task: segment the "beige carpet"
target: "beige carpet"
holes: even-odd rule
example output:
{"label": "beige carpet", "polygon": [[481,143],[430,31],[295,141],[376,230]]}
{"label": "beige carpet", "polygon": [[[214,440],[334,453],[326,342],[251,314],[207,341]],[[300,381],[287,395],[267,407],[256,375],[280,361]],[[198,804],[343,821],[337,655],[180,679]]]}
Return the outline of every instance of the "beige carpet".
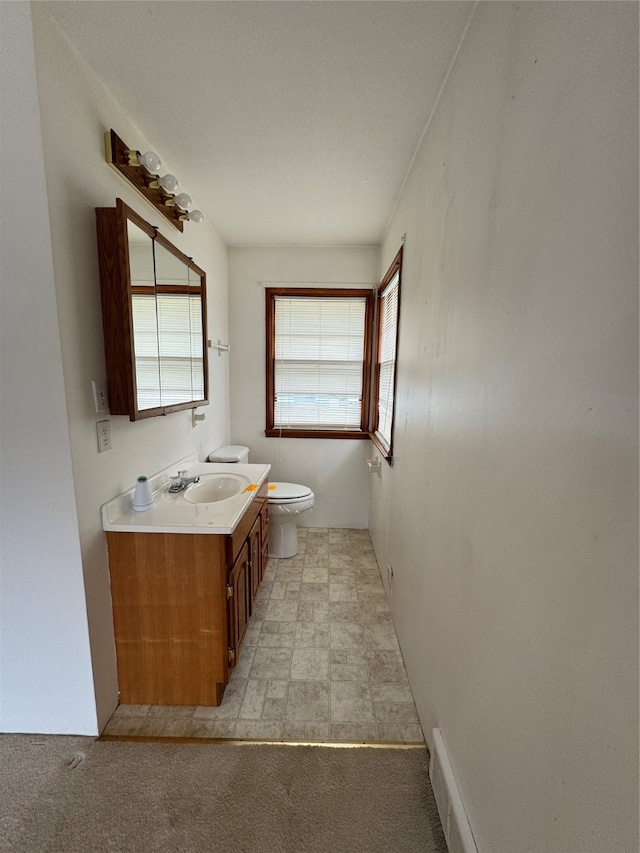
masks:
{"label": "beige carpet", "polygon": [[426,749],[334,748],[269,744],[246,744],[103,742],[81,737],[0,735],[0,850],[34,853],[98,853],[102,851],[184,853],[219,851],[226,853],[301,853],[307,851],[339,853],[447,853],[428,778],[428,758]]}

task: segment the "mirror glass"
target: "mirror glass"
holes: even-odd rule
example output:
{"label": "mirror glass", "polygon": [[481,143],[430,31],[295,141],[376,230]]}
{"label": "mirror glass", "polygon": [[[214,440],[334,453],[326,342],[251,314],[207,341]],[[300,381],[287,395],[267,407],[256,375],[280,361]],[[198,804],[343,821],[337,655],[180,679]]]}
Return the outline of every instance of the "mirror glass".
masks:
{"label": "mirror glass", "polygon": [[156,241],[155,246],[156,280],[156,302],[159,342],[159,363],[162,406],[175,405],[193,400],[191,353],[191,323],[189,293],[189,269],[174,255]]}
{"label": "mirror glass", "polygon": [[193,399],[201,399],[205,397],[204,352],[204,334],[202,321],[203,311],[202,283],[199,275],[193,270],[189,268],[189,295],[190,313],[192,385]]}
{"label": "mirror glass", "polygon": [[151,238],[133,223],[128,221],[137,395],[138,410],[178,405],[205,398],[204,373],[202,283],[199,275],[163,245]]}
{"label": "mirror glass", "polygon": [[158,328],[156,318],[156,304],[154,262],[154,240],[131,220],[127,220],[127,229],[129,248],[130,280],[132,307],[135,363],[137,395],[137,406],[139,410],[154,408],[161,405],[161,393]]}

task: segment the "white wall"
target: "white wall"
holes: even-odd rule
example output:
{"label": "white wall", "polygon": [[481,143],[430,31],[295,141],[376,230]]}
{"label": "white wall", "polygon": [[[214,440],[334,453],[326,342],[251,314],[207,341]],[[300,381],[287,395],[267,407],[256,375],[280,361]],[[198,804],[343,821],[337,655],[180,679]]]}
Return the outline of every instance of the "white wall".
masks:
{"label": "white wall", "polygon": [[366,460],[371,454],[371,443],[367,440],[348,440],[282,439],[265,437],[265,292],[260,283],[304,284],[308,283],[327,284],[363,283],[372,285],[378,280],[378,247],[346,248],[252,248],[236,247],[229,249],[229,307],[231,351],[231,433],[233,442],[248,446],[253,460],[272,464],[270,480],[300,483],[309,486],[315,494],[316,507],[299,518],[300,526],[366,528],[368,524],[369,477]]}
{"label": "white wall", "polygon": [[[32,400],[42,424],[38,442],[26,430],[12,442],[14,458],[33,457],[40,462],[53,451],[48,436],[48,419],[59,417],[70,438],[77,517],[72,518],[68,507],[62,512],[82,550],[82,573],[78,561],[67,569],[72,576],[59,592],[64,600],[71,586],[85,586],[99,729],[103,727],[117,702],[117,683],[106,545],[100,518],[100,504],[132,485],[137,475],[156,471],[196,449],[202,459],[211,448],[229,439],[228,363],[211,357],[210,404],[205,410],[206,420],[193,430],[189,411],[131,424],[125,416],[110,417],[113,450],[103,454],[97,453],[96,422],[106,416],[94,413],[91,381],[105,379],[105,371],[94,207],[114,205],[116,197],[120,197],[207,271],[209,338],[227,337],[226,246],[210,224],[187,224],[183,235],[174,229],[117,174],[105,163],[103,133],[112,126],[126,142],[137,148],[157,150],[162,157],[162,139],[146,140],[99,80],[71,48],[39,4],[33,4],[33,19],[37,77],[40,102],[59,329],[54,311],[42,309],[44,340],[51,336],[62,351],[66,404],[57,385],[58,415],[37,399]],[[29,700],[43,730],[51,730],[47,691],[34,691]],[[33,625],[33,656],[51,642],[51,629],[37,623]],[[35,226],[28,225],[18,234],[23,256],[29,254]],[[69,698],[69,731],[80,731],[81,710]],[[48,476],[40,483],[49,498],[58,499],[56,479]],[[81,668],[89,663],[81,645],[73,650],[75,665]],[[54,545],[38,572],[46,575],[57,557]],[[64,608],[50,616],[56,625],[65,623],[69,615]],[[18,376],[23,366],[11,359],[5,368]],[[16,561],[6,567],[10,577],[22,570]],[[30,591],[24,590],[23,610],[31,610]],[[180,175],[180,163],[166,163],[167,168]],[[39,358],[48,363],[48,349],[38,348]],[[60,462],[69,479],[69,465]],[[189,188],[197,203],[196,188]]]}
{"label": "white wall", "polygon": [[1,174],[2,299],[0,317],[1,362],[0,459],[2,479],[1,509],[0,620],[0,731],[94,734],[97,727],[89,646],[89,640],[64,391],[33,48],[29,3],[2,3],[1,8],[1,149],[12,157],[3,156]]}
{"label": "white wall", "polygon": [[638,267],[638,4],[572,3],[480,3],[422,144],[383,243],[380,270],[389,264],[405,231],[395,463],[372,488],[371,531],[380,564],[394,564],[393,613],[424,731],[441,727],[480,853],[638,851],[638,501],[637,486],[638,396],[637,307]]}

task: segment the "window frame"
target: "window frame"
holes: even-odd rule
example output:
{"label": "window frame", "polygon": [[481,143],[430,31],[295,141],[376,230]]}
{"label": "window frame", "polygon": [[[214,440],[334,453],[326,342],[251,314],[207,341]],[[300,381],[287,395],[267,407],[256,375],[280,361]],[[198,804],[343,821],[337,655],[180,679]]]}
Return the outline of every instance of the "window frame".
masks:
{"label": "window frame", "polygon": [[[378,287],[376,293],[375,347],[376,351],[372,366],[371,417],[371,425],[369,437],[382,456],[389,465],[393,465],[393,453],[397,384],[397,356],[399,336],[401,301],[403,245],[395,257]],[[391,427],[390,432],[390,442],[388,448],[378,433],[380,377],[380,358],[382,347],[381,330],[381,302],[382,294],[397,272],[398,277],[397,294],[397,306],[395,330],[395,349],[393,381]]]}
{"label": "window frame", "polygon": [[[371,395],[371,377],[374,299],[372,290],[362,288],[300,287],[272,288],[268,287],[265,292],[266,308],[266,421],[265,437],[362,440],[371,438],[368,426]],[[363,368],[360,429],[356,430],[318,428],[283,427],[275,425],[275,306],[277,297],[349,299],[357,298],[365,300]]]}

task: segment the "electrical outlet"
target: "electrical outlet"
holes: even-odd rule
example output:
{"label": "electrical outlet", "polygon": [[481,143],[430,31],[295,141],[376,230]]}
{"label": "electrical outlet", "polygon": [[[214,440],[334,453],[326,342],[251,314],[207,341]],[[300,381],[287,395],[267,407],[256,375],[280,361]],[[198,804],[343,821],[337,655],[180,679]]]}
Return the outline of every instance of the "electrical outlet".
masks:
{"label": "electrical outlet", "polygon": [[105,420],[97,422],[98,452],[110,451],[112,447],[111,443],[110,424],[110,420]]}
{"label": "electrical outlet", "polygon": [[108,410],[108,402],[107,385],[106,381],[100,382],[93,380],[92,383],[92,388],[95,410],[97,414]]}

